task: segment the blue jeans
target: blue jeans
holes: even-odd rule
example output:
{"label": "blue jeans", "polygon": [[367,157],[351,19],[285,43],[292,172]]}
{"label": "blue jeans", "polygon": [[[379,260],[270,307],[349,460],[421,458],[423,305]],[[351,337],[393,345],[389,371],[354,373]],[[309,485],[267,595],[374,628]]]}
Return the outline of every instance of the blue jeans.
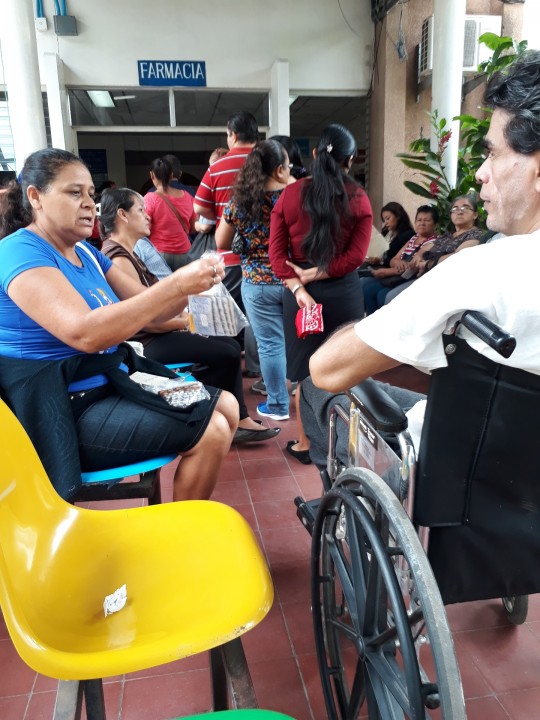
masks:
{"label": "blue jeans", "polygon": [[283,305],[284,285],[252,284],[242,281],[242,296],[245,308],[257,342],[261,370],[268,394],[267,403],[270,411],[277,414],[289,414],[289,398],[286,381],[286,363],[285,344],[283,324]]}

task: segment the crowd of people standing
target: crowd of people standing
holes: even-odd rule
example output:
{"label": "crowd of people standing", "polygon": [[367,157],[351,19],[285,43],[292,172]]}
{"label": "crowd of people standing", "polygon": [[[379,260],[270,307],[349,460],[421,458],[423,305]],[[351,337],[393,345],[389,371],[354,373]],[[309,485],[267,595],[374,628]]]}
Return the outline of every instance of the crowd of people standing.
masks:
{"label": "crowd of people standing", "polygon": [[[143,196],[129,188],[106,187],[100,195],[99,240],[95,240],[95,192],[90,173],[82,161],[66,151],[51,149],[35,152],[26,161],[19,182],[13,182],[0,200],[0,361],[4,370],[1,392],[15,409],[49,467],[55,484],[55,461],[48,449],[54,429],[45,434],[27,416],[28,397],[17,391],[17,379],[29,372],[39,382],[35,364],[45,361],[54,383],[50,387],[66,396],[61,411],[68,416],[72,443],[78,448],[79,472],[173,451],[184,456],[175,474],[175,498],[210,497],[221,463],[232,442],[262,442],[277,436],[281,427],[270,427],[248,416],[242,381],[241,338],[200,336],[189,332],[188,295],[200,293],[222,282],[246,314],[250,325],[244,339],[246,368],[259,365],[266,399],[257,405],[257,415],[276,422],[290,419],[289,381],[299,385],[309,376],[309,359],[331,333],[346,323],[360,320],[451,254],[480,241],[475,200],[469,196],[456,198],[451,212],[455,231],[437,237],[437,209],[426,204],[417,209],[414,229],[404,208],[394,201],[382,207],[381,218],[389,243],[382,257],[366,257],[374,223],[368,194],[349,174],[358,150],[353,135],[339,123],[326,126],[316,144],[309,172],[297,144],[286,135],[260,141],[256,119],[248,112],[237,112],[228,120],[226,149],[217,149],[197,190],[181,183],[182,168],[174,154],[156,158],[150,166],[151,190]],[[181,413],[146,403],[143,396],[126,391],[123,375],[137,365],[123,341],[141,341],[151,371],[172,364],[191,362],[193,374],[209,389],[210,398]],[[297,393],[298,439],[287,442],[286,451],[301,463],[310,464],[309,441],[302,427]],[[320,308],[322,321],[316,332],[298,332],[298,314],[308,317]],[[223,254],[196,258],[195,234],[205,246]],[[205,473],[196,474],[196,463],[210,449],[213,460]],[[77,482],[56,485],[63,496],[69,496]]]}

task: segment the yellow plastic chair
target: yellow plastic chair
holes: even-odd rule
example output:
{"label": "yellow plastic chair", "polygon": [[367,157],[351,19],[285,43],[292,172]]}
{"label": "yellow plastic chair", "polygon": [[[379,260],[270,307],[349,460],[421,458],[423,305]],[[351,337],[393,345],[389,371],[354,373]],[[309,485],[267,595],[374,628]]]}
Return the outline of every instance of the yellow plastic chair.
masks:
{"label": "yellow plastic chair", "polygon": [[[233,687],[232,706],[254,706],[254,696],[239,671],[239,659],[245,662],[239,636],[263,620],[273,602],[273,589],[268,569],[249,525],[234,509],[213,501],[192,501],[102,512],[76,507],[62,500],[54,490],[25,431],[6,405],[0,401],[0,431],[3,440],[0,479],[0,602],[12,641],[22,659],[36,672],[70,682],[60,683],[55,718],[77,718],[84,690],[88,717],[104,717],[101,677],[134,672],[214,648],[211,654],[214,676],[224,678],[228,658],[236,669],[228,680]],[[126,584],[127,602],[122,609],[105,617],[104,599]],[[214,709],[227,709],[223,688],[214,695]],[[240,690],[234,693],[235,679]]]}

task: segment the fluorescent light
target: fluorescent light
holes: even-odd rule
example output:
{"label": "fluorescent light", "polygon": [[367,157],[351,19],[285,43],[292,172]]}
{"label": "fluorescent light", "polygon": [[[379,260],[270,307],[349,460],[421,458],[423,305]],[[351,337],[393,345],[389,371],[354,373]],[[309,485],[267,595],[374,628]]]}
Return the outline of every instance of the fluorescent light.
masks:
{"label": "fluorescent light", "polygon": [[126,100],[131,100],[136,98],[136,95],[123,95],[119,96],[113,96],[113,100],[117,101]]}
{"label": "fluorescent light", "polygon": [[109,92],[105,90],[88,90],[87,92],[94,106],[103,108],[106,107],[115,107],[115,104]]}

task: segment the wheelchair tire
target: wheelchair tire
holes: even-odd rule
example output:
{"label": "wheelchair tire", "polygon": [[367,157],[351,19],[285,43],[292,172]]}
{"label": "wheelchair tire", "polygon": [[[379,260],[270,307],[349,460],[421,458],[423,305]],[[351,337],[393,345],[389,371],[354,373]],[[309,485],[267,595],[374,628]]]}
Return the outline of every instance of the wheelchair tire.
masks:
{"label": "wheelchair tire", "polygon": [[507,619],[514,625],[520,625],[525,622],[528,614],[529,596],[527,595],[520,596],[503,597],[502,602]]}
{"label": "wheelchair tire", "polygon": [[440,707],[442,720],[466,720],[466,715],[461,680],[444,606],[426,556],[412,523],[395,495],[382,479],[368,469],[352,468],[341,473],[330,491],[323,496],[313,528],[311,570],[312,600],[315,640],[327,713],[329,720],[353,720],[367,709],[368,717],[379,720],[423,719],[431,717],[425,710]]}

